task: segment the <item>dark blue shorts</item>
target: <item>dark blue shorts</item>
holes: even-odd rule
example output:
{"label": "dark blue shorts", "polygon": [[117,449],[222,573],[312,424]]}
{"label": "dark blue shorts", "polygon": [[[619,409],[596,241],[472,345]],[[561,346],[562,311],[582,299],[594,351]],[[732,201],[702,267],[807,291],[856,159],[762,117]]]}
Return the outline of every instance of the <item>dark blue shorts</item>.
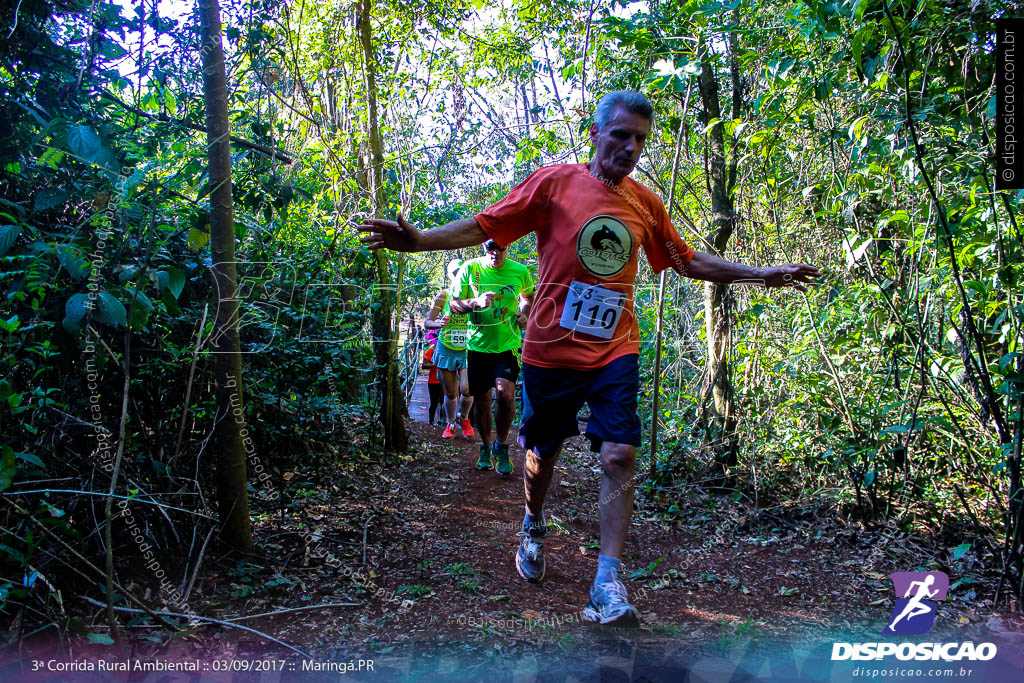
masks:
{"label": "dark blue shorts", "polygon": [[592,451],[599,452],[603,441],[640,446],[641,425],[637,412],[637,398],[639,387],[638,354],[629,354],[618,358],[602,367],[591,370],[577,370],[562,368],[546,368],[523,363],[523,399],[522,422],[519,431],[519,443],[523,448],[531,449],[541,458],[551,457],[559,451],[563,440],[579,434],[577,414],[585,401],[589,406],[591,415],[584,434],[590,439]]}

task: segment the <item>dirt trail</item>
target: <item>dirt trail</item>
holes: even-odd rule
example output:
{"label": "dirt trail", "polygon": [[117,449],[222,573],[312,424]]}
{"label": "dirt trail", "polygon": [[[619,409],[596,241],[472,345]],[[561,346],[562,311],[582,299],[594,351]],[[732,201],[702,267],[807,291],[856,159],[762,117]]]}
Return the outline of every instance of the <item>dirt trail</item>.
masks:
{"label": "dirt trail", "polygon": [[[334,485],[329,479],[314,482],[321,495],[283,522],[271,520],[256,532],[266,547],[287,553],[279,572],[295,589],[271,602],[254,601],[234,608],[247,614],[301,603],[352,602],[353,607],[266,619],[257,626],[327,662],[374,658],[378,673],[364,675],[375,680],[477,680],[483,676],[524,680],[678,680],[689,671],[692,679],[748,680],[748,674],[777,670],[783,678],[824,666],[819,680],[830,680],[828,653],[835,640],[873,638],[884,627],[893,603],[888,573],[921,568],[912,539],[848,528],[835,519],[818,519],[811,510],[782,517],[756,516],[743,504],[690,487],[639,495],[622,567],[629,594],[642,613],[643,627],[632,631],[595,627],[578,619],[596,568],[600,469],[582,437],[567,441],[547,503],[546,578],[541,584],[528,584],[517,575],[512,562],[523,512],[522,450],[513,445],[514,475],[507,477],[475,469],[479,440],[441,439],[441,427],[410,420],[410,452],[399,463],[383,466],[371,463],[354,474],[359,484]],[[994,616],[983,600],[946,600],[933,634],[958,638],[1021,637],[1019,619]],[[337,558],[332,564],[309,550],[309,532]],[[266,543],[288,533],[307,534],[305,546]],[[426,405],[414,400],[410,415],[424,418]]]}
{"label": "dirt trail", "polygon": [[[567,442],[545,508],[551,528],[546,542],[547,574],[542,584],[529,584],[518,577],[512,561],[523,511],[522,470],[524,455],[516,445],[511,448],[516,471],[510,478],[474,468],[480,439],[441,440],[441,429],[414,420],[409,424],[418,454],[403,485],[410,494],[421,533],[419,546],[411,555],[385,552],[384,572],[406,584],[419,580],[434,583],[439,611],[446,612],[444,627],[458,627],[470,621],[503,621],[510,613],[540,619],[571,621],[583,606],[596,568],[598,535],[597,502],[601,475],[597,459],[581,436]],[[638,500],[623,565],[628,585],[648,629],[684,629],[691,634],[707,625],[736,624],[770,618],[825,624],[834,616],[829,604],[859,604],[859,591],[846,580],[862,569],[859,548],[838,549],[830,536],[825,543],[815,542],[811,529],[781,531],[768,525],[742,533],[749,524],[738,507],[727,499],[683,492],[677,499],[666,493],[657,501]],[[444,567],[468,563],[478,576],[479,591],[466,591],[464,582]],[[426,418],[415,400],[410,411],[412,417]],[[414,566],[426,559],[432,563],[429,573]]]}

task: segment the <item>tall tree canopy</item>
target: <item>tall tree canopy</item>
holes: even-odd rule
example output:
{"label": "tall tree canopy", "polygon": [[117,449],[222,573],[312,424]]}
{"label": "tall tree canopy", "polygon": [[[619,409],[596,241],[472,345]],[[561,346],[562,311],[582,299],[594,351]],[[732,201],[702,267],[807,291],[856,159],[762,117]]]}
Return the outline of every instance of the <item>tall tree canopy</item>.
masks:
{"label": "tall tree canopy", "polygon": [[[3,8],[6,39],[0,53],[0,367],[0,471],[5,539],[0,547],[2,609],[27,621],[61,618],[57,590],[82,571],[107,588],[103,600],[132,600],[119,575],[140,555],[124,516],[111,515],[110,501],[124,500],[163,552],[198,567],[209,532],[238,512],[229,541],[245,549],[248,505],[285,508],[281,492],[296,463],[338,464],[358,434],[376,443],[368,458],[400,457],[407,445],[397,363],[400,316],[425,313],[450,253],[387,257],[361,248],[354,227],[363,217],[403,215],[426,228],[484,209],[540,165],[587,160],[594,103],[602,93],[621,87],[643,91],[656,106],[654,130],[635,178],[661,195],[683,237],[695,247],[751,264],[817,263],[828,275],[807,295],[771,296],[757,286],[706,286],[670,277],[662,290],[645,265],[638,281],[643,386],[649,388],[640,416],[658,432],[645,468],[651,490],[714,477],[759,508],[813,501],[859,523],[953,538],[960,560],[969,550],[1012,593],[1024,598],[1024,488],[1021,469],[1024,369],[1020,192],[994,190],[994,20],[1013,9],[1003,2],[631,1],[368,0],[320,3],[297,0],[226,0],[222,5],[225,93],[216,112],[209,36],[211,11],[177,4],[23,0]],[[510,257],[529,262],[537,249],[531,236],[512,246]],[[48,575],[48,590],[16,582],[35,571]],[[95,565],[87,571],[52,558],[73,553]],[[228,448],[238,457],[213,467]]]}

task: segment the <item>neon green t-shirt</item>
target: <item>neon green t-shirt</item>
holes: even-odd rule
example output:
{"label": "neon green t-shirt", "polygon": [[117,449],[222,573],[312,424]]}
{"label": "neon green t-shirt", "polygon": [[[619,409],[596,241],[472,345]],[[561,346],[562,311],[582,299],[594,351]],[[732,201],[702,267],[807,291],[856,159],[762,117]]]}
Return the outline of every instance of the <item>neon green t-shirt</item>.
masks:
{"label": "neon green t-shirt", "polygon": [[454,313],[450,309],[451,295],[445,291],[445,303],[441,315],[442,319],[445,315],[449,316],[448,321],[441,331],[441,340],[444,345],[450,349],[460,351],[466,348],[467,334],[467,315]]}
{"label": "neon green t-shirt", "polygon": [[495,292],[494,303],[490,307],[473,311],[468,314],[469,328],[468,349],[477,352],[498,353],[508,350],[519,349],[522,343],[522,336],[516,317],[519,310],[519,295],[533,295],[535,284],[534,279],[525,265],[506,259],[501,268],[493,268],[487,263],[488,257],[484,256],[464,263],[459,273],[457,283],[453,289],[459,299],[473,298],[487,291]]}

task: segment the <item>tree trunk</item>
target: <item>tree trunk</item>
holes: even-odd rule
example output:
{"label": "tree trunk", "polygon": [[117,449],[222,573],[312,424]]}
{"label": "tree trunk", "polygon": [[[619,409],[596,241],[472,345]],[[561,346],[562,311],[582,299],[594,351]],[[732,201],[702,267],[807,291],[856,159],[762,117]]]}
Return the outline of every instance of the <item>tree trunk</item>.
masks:
{"label": "tree trunk", "polygon": [[209,224],[211,235],[212,270],[215,281],[216,313],[212,338],[216,395],[220,418],[215,425],[217,499],[221,521],[220,539],[232,548],[251,552],[252,540],[248,501],[245,450],[241,432],[244,422],[243,388],[238,327],[237,274],[235,261],[229,125],[226,76],[221,37],[221,25],[217,0],[200,0],[201,44],[206,120],[210,208]]}
{"label": "tree trunk", "polygon": [[[736,418],[729,360],[731,345],[731,326],[730,313],[732,298],[729,285],[705,282],[704,298],[708,360],[706,380],[703,396],[704,400],[711,393],[714,434],[719,443],[715,450],[716,466],[722,475],[727,476],[737,461]],[[731,194],[730,173],[727,167],[722,123],[718,123],[708,133],[706,172],[711,191],[712,209],[712,226],[709,241],[717,255],[723,256],[734,225],[734,210]],[[706,122],[721,118],[718,84],[713,70],[708,45],[703,43],[702,69],[699,82]]]}
{"label": "tree trunk", "polygon": [[[663,336],[666,271],[660,273],[657,299],[658,305],[658,313],[656,325],[655,360],[650,434],[649,439],[648,478],[653,478],[656,470],[657,458],[657,445],[660,416],[660,398],[663,350],[662,343]],[[688,85],[681,115],[671,173],[670,187],[666,207],[670,220],[672,216],[683,137],[683,132],[687,115],[691,89]]]}
{"label": "tree trunk", "polygon": [[[387,255],[379,249],[375,254],[380,294],[380,306],[374,311],[372,325],[378,386],[381,392],[381,409],[380,420],[383,431],[385,449],[400,452],[407,451],[408,441],[403,416],[406,412],[405,400],[401,390],[395,358],[397,349],[397,336],[393,316],[396,305],[396,289],[391,280]],[[386,205],[383,184],[383,146],[378,123],[377,90],[374,53],[372,45],[370,20],[373,0],[360,0],[358,30],[364,59],[368,121],[368,136],[370,151],[370,171],[367,175],[376,214],[382,211]]]}

